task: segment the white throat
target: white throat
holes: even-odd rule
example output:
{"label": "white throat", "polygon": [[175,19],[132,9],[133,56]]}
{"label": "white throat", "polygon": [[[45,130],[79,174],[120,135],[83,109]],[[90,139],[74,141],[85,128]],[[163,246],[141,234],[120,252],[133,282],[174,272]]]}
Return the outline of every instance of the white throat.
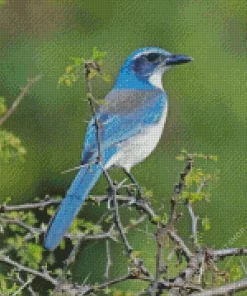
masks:
{"label": "white throat", "polygon": [[161,89],[163,89],[162,80],[162,76],[164,72],[168,70],[169,69],[165,69],[168,67],[160,67],[160,68],[153,72],[154,73],[150,76],[149,81],[152,85]]}

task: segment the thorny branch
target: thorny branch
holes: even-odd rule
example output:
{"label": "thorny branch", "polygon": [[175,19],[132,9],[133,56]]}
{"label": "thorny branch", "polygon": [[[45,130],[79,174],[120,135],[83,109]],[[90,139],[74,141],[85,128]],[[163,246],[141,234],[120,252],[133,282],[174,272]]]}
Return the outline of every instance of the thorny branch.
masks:
{"label": "thorny branch", "polygon": [[[38,270],[28,267],[13,260],[9,256],[15,249],[14,245],[0,250],[0,262],[8,265],[26,275],[33,275],[25,280],[17,272],[17,280],[21,285],[14,295],[24,290],[28,291],[30,295],[35,296],[36,293],[31,285],[35,278],[39,278],[53,285],[56,291],[68,292],[72,295],[95,295],[98,291],[106,289],[118,283],[136,279],[147,283],[147,288],[136,295],[148,295],[152,296],[161,295],[166,290],[169,296],[188,295],[202,296],[221,295],[233,295],[233,293],[247,289],[247,278],[234,283],[228,283],[218,287],[208,288],[204,286],[203,278],[208,266],[213,265],[227,257],[237,256],[242,257],[247,255],[247,248],[232,248],[215,250],[200,246],[197,241],[197,225],[198,219],[191,204],[188,199],[186,204],[192,223],[192,234],[194,241],[193,247],[189,248],[176,229],[175,224],[181,216],[177,209],[180,196],[185,186],[186,180],[192,169],[193,155],[188,155],[184,169],[180,174],[179,181],[174,187],[174,192],[171,202],[168,222],[158,220],[158,215],[148,200],[131,196],[117,195],[119,188],[125,188],[122,184],[115,184],[104,166],[101,138],[101,123],[97,115],[90,77],[91,69],[101,72],[97,63],[89,62],[85,64],[85,78],[88,90],[88,99],[95,122],[96,133],[98,148],[98,154],[96,163],[100,166],[109,184],[109,196],[98,196],[88,199],[88,202],[98,203],[111,201],[113,221],[108,231],[102,231],[96,234],[84,233],[77,234],[67,233],[64,238],[77,241],[65,263],[66,267],[74,260],[77,251],[83,241],[106,240],[106,258],[105,279],[103,283],[75,285],[65,279],[61,282],[61,278],[50,273],[46,270]],[[135,256],[126,235],[132,228],[142,223],[148,217],[157,228],[155,237],[156,243],[156,267],[154,272],[149,270],[141,259]],[[58,204],[62,201],[46,196],[44,200],[20,205],[0,205],[0,225],[2,230],[7,225],[14,224],[26,231],[22,241],[27,242],[43,235],[46,230],[45,226],[37,227],[29,225],[20,218],[13,218],[7,215],[13,212],[20,212],[46,208]],[[110,269],[112,265],[110,241],[117,241],[118,237],[121,237],[129,259],[128,273],[114,279],[110,279]],[[169,239],[178,258],[178,265],[182,267],[182,258],[187,262],[176,276],[170,277],[168,273],[169,265],[164,259],[165,239]],[[141,217],[128,225],[123,226],[120,216],[120,210],[122,205],[136,208],[137,212],[142,212]],[[39,76],[29,81],[11,108],[0,120],[0,125],[4,123],[15,110],[29,90],[32,85],[40,79]],[[197,190],[202,190],[204,183]],[[105,219],[101,218],[99,224]]]}
{"label": "thorny branch", "polygon": [[156,238],[157,243],[156,260],[156,272],[155,279],[152,285],[149,289],[151,296],[157,295],[158,282],[162,274],[166,272],[166,265],[163,261],[164,242],[168,232],[169,231],[174,228],[175,223],[180,216],[177,212],[176,207],[177,209],[177,204],[180,195],[185,185],[185,180],[188,175],[192,169],[192,156],[188,154],[186,165],[184,170],[180,174],[180,178],[178,183],[174,187],[174,195],[171,200],[171,204],[169,220],[166,225],[162,224],[158,224]]}
{"label": "thorny branch", "polygon": [[[243,256],[247,255],[247,248],[234,248],[218,250],[197,248],[194,251],[190,249],[176,231],[175,226],[176,218],[169,220],[167,224],[163,224],[155,221],[156,214],[151,205],[142,199],[142,206],[138,205],[137,210],[141,208],[144,213],[134,224],[134,226],[141,224],[151,212],[145,210],[151,208],[153,223],[157,224],[158,229],[162,231],[164,235],[170,238],[176,249],[180,252],[187,262],[187,266],[176,276],[172,278],[163,277],[166,273],[167,266],[161,261],[155,266],[161,269],[153,275],[145,266],[143,261],[138,258],[132,257],[130,264],[128,273],[121,277],[112,280],[108,278],[102,284],[88,285],[74,285],[66,282],[62,284],[60,280],[47,272],[38,271],[18,263],[8,257],[7,254],[14,249],[12,248],[0,252],[0,262],[10,265],[17,269],[49,282],[56,287],[73,295],[89,295],[103,289],[105,289],[117,283],[129,280],[136,279],[149,283],[147,288],[141,295],[161,295],[164,290],[170,290],[169,295],[203,295],[227,295],[228,292],[246,290],[246,281],[242,280],[236,283],[228,284],[218,288],[206,289],[201,286],[201,281],[196,281],[194,277],[199,276],[200,270],[203,274],[205,269],[201,267],[202,262],[206,265],[212,262],[216,262],[230,256]],[[108,242],[111,240],[116,240],[118,235],[121,235],[116,224],[117,231],[111,226],[108,232],[104,232],[97,234],[66,234],[67,239],[77,238],[78,240],[93,240],[104,239]],[[36,203],[17,206],[9,206],[5,205],[1,207],[2,211],[2,215],[7,215],[13,211],[20,210],[20,211],[44,208],[50,205],[58,204],[61,201],[55,200],[49,200],[46,196],[46,199]],[[45,232],[45,229],[31,226],[28,225],[17,218],[12,219],[1,215],[0,220],[1,224],[14,223],[28,231],[23,240],[28,241],[38,234],[39,235]],[[133,197],[124,197],[115,193],[117,201],[129,206],[138,202]],[[96,196],[88,200],[88,202],[106,202],[108,197],[102,196]],[[107,257],[106,274],[109,278],[109,268],[111,264],[109,245],[107,248]],[[32,291],[30,295],[35,295],[31,286],[27,285],[23,286],[25,282],[21,286]],[[125,235],[133,226],[133,224],[123,228]],[[171,210],[175,218],[176,206],[172,205]],[[165,239],[158,234],[155,239]],[[163,251],[163,245],[161,245]]]}

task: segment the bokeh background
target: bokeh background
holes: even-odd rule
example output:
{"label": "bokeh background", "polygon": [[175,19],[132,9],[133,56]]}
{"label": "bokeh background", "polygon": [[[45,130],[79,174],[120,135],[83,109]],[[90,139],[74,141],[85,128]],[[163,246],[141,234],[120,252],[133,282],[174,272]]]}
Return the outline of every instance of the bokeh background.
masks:
{"label": "bokeh background", "polygon": [[[13,203],[32,201],[36,196],[42,197],[46,194],[57,195],[64,195],[75,174],[61,175],[61,171],[79,165],[82,141],[89,115],[88,105],[85,101],[85,86],[82,80],[72,87],[58,86],[58,79],[63,74],[71,56],[90,57],[94,46],[107,53],[103,70],[115,78],[123,61],[135,49],[146,46],[158,46],[175,53],[188,54],[194,58],[194,62],[174,69],[166,74],[163,82],[169,97],[169,116],[162,139],[156,151],[143,163],[135,167],[133,172],[140,183],[154,192],[154,206],[159,206],[161,200],[165,199],[168,207],[175,182],[183,164],[175,159],[183,147],[189,151],[219,156],[215,165],[220,180],[211,187],[211,202],[197,208],[198,215],[210,217],[212,227],[204,236],[205,243],[219,248],[226,244],[242,227],[246,230],[233,244],[237,246],[247,245],[246,213],[247,155],[246,143],[247,125],[247,0],[174,0],[170,1],[158,0],[149,1],[133,0],[118,1],[108,0],[59,1],[53,0],[9,0],[0,9],[0,95],[6,97],[9,106],[29,79],[42,73],[43,79],[34,86],[17,111],[3,127],[20,137],[27,150],[26,161],[22,163],[16,162],[2,163],[0,167],[0,202],[10,195]],[[104,244],[96,243],[84,246],[74,267],[76,280],[81,283],[85,277],[90,274],[90,280],[101,280],[104,272],[105,257]],[[145,239],[146,249],[143,256],[152,261],[152,248],[142,234],[133,233],[130,237],[131,243],[138,249]],[[95,81],[94,88],[97,98],[103,98],[114,84]],[[113,273],[117,273],[124,261],[119,255],[124,250],[116,244],[112,246],[114,262],[120,267],[113,269]],[[81,214],[93,221],[101,211],[94,207]],[[184,219],[180,226],[181,232],[184,236],[189,235],[188,224],[189,220]],[[105,193],[104,181],[100,180],[93,193]],[[116,177],[122,177],[117,172]]]}

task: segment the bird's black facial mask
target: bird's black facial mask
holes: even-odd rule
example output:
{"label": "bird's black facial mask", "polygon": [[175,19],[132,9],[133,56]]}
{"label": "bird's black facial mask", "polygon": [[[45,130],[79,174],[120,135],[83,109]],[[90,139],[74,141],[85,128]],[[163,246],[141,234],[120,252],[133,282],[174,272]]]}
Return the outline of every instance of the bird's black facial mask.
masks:
{"label": "bird's black facial mask", "polygon": [[140,76],[144,77],[148,77],[153,73],[155,69],[163,63],[164,63],[165,57],[158,53],[150,53],[142,55],[140,57],[136,58],[133,62],[132,68],[137,75]]}

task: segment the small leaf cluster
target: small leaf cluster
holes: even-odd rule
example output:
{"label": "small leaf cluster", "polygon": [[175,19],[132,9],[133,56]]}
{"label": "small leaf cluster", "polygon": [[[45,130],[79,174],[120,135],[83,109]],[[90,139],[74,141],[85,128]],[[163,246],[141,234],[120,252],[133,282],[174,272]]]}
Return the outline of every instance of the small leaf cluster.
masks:
{"label": "small leaf cluster", "polygon": [[[13,295],[16,291],[17,292],[20,287],[15,281],[12,281],[8,279],[13,277],[13,272],[10,273],[6,276],[1,273],[0,274],[0,295],[9,296]],[[16,294],[17,295],[21,295],[21,291],[20,293]]]}
{"label": "small leaf cluster", "polygon": [[235,282],[236,281],[237,281],[244,277],[244,273],[241,267],[242,266],[240,266],[236,264],[231,264],[229,270],[229,272],[230,280]]}
{"label": "small leaf cluster", "polygon": [[18,257],[20,257],[20,262],[24,265],[28,266],[31,268],[38,269],[43,259],[43,254],[44,250],[40,245],[33,243],[30,242],[25,244],[25,247],[20,248],[20,249],[18,252]]}
{"label": "small leaf cluster", "polygon": [[[188,203],[193,204],[204,201],[208,201],[210,197],[210,189],[208,185],[211,182],[217,180],[217,173],[207,173],[204,169],[200,168],[194,166],[195,159],[202,160],[216,161],[218,156],[210,156],[199,153],[189,154],[184,148],[181,153],[176,159],[180,161],[187,161],[188,159],[192,159],[192,168],[189,173],[186,177],[185,182],[185,187],[180,196],[180,197],[186,204]],[[203,231],[209,231],[211,228],[210,219],[206,216],[200,220]],[[202,233],[198,232],[197,235],[198,243],[201,244],[202,242]]]}
{"label": "small leaf cluster", "polygon": [[[207,173],[202,169],[200,168],[192,168],[191,172],[186,176],[185,183],[185,191],[184,189],[181,195],[181,198],[189,202],[194,203],[209,198],[209,193],[205,190],[207,189],[207,185],[210,181],[216,177],[215,175]],[[197,154],[199,153],[189,154],[186,149],[182,150],[180,155],[176,157],[176,159],[181,161],[185,161],[189,158],[194,160],[196,158],[206,160],[210,160],[215,161],[217,160],[217,156],[208,156],[201,153]]]}
{"label": "small leaf cluster", "polygon": [[111,77],[107,74],[101,72],[101,67],[103,63],[104,59],[106,55],[106,52],[102,52],[98,50],[94,46],[92,55],[90,59],[86,59],[83,57],[70,57],[72,64],[68,65],[65,70],[65,73],[61,75],[58,81],[58,85],[72,86],[75,83],[81,78],[84,73],[85,67],[87,65],[89,65],[90,69],[90,73],[89,73],[87,78],[92,79],[95,77],[101,77],[104,81],[109,82],[111,81]]}
{"label": "small leaf cluster", "polygon": [[[8,230],[15,235],[11,235],[4,240],[5,245],[8,247],[14,247],[16,252],[16,256],[20,259],[19,261],[23,264],[31,268],[38,269],[40,264],[43,259],[43,249],[39,244],[38,246],[38,242],[39,232],[35,233],[34,225],[38,222],[35,215],[32,211],[23,212],[23,211],[18,212],[14,211],[6,214],[2,214],[2,217],[6,219],[6,222],[1,220],[2,228],[5,232],[8,228]],[[24,235],[29,231],[21,225],[25,225],[31,229],[33,229],[33,241],[26,241]]]}
{"label": "small leaf cluster", "polygon": [[[21,141],[20,139],[10,132],[8,132],[4,130],[0,130],[0,161],[3,162],[9,162],[10,160],[14,160],[23,161],[26,153],[26,149],[22,146]],[[8,110],[5,99],[4,97],[0,97],[0,116],[4,115]]]}
{"label": "small leaf cluster", "polygon": [[8,132],[4,130],[0,130],[0,160],[6,162],[10,162],[8,161],[15,159],[13,160],[23,161],[26,153],[26,149],[22,146],[21,140],[10,132]]}

